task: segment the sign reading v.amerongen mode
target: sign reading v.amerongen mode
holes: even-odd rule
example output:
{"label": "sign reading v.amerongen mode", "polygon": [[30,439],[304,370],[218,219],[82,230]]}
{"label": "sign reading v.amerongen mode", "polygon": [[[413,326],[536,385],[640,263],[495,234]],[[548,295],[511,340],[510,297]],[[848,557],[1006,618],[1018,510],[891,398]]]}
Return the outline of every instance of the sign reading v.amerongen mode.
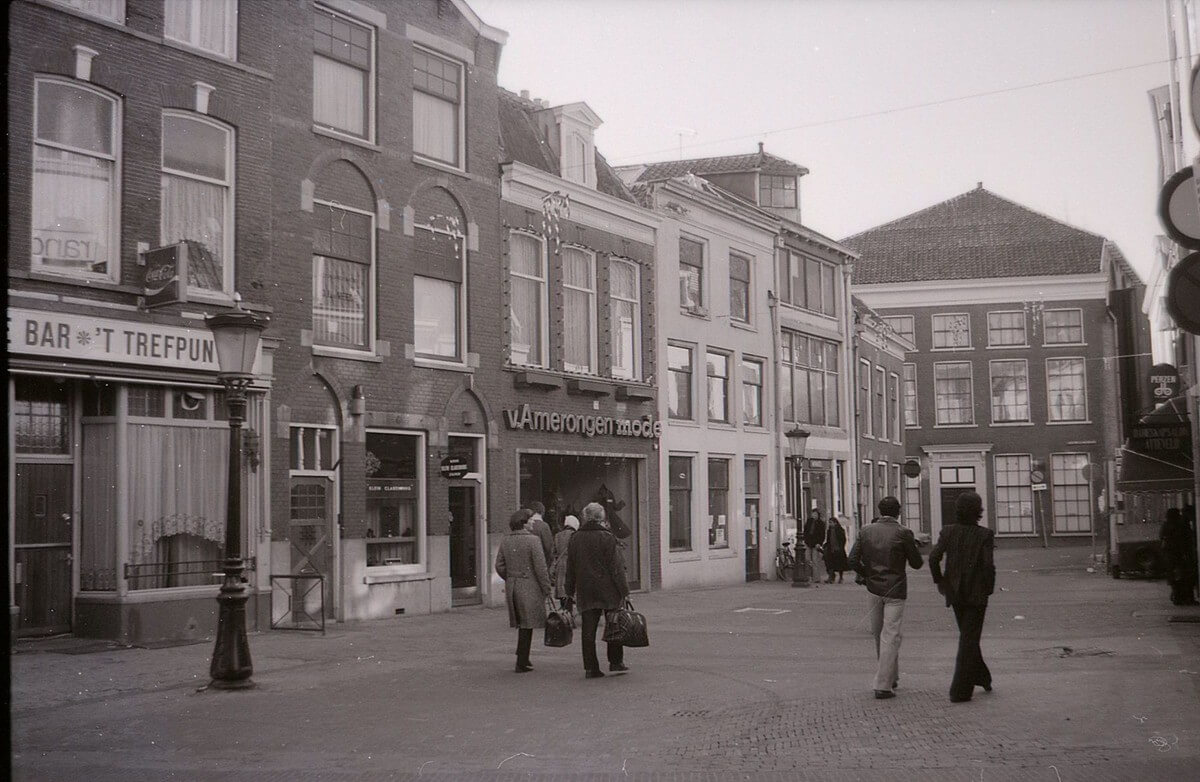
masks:
{"label": "sign reading v.amerongen mode", "polygon": [[648,416],[638,419],[623,419],[608,416],[550,412],[532,409],[526,402],[517,408],[505,410],[505,418],[509,429],[526,429],[534,431],[577,433],[589,437],[600,435],[609,435],[650,438],[661,437],[663,423]]}
{"label": "sign reading v.amerongen mode", "polygon": [[203,371],[218,371],[213,334],[206,328],[191,328],[150,323],[125,321],[85,315],[56,313],[15,308],[9,308],[7,313],[8,325],[8,349],[10,353],[93,361],[103,361],[157,367],[184,368]]}

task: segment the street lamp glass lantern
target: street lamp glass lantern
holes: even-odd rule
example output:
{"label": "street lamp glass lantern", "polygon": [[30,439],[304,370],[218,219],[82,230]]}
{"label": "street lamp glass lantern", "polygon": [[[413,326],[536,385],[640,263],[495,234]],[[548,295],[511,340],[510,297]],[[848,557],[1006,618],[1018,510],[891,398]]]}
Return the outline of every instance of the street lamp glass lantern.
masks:
{"label": "street lamp glass lantern", "polygon": [[268,318],[242,310],[235,310],[206,317],[206,324],[213,333],[220,375],[228,376],[248,376],[252,373],[261,335],[268,322]]}
{"label": "street lamp glass lantern", "polygon": [[802,429],[797,425],[791,430],[787,431],[785,434],[787,438],[788,446],[788,454],[792,459],[797,460],[803,459],[805,452],[810,432]]}

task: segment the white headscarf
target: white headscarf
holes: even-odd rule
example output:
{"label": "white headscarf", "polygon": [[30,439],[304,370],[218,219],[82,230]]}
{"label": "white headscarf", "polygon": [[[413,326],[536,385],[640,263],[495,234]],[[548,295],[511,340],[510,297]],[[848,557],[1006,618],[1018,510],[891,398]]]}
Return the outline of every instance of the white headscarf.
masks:
{"label": "white headscarf", "polygon": [[573,515],[567,515],[563,522],[563,526],[574,530],[578,530],[580,525],[579,519]]}

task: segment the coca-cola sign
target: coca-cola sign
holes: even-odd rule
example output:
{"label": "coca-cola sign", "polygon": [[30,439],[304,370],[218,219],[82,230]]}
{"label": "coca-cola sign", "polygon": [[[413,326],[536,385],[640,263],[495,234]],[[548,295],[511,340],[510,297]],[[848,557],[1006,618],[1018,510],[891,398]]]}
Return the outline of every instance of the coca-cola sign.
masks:
{"label": "coca-cola sign", "polygon": [[145,304],[149,308],[187,301],[187,272],[188,254],[186,243],[176,244],[148,251],[142,255],[145,266],[144,278]]}

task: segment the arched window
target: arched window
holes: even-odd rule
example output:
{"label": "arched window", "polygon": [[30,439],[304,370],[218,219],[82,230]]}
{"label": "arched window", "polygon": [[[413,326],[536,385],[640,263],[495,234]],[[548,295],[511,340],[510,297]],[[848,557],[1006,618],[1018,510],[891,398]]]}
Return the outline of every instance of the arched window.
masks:
{"label": "arched window", "polygon": [[465,216],[449,191],[439,187],[425,191],[415,205],[414,235],[415,247],[413,276],[414,350],[416,357],[444,361],[461,362],[465,360],[466,320],[464,287],[466,272],[466,233]]}

